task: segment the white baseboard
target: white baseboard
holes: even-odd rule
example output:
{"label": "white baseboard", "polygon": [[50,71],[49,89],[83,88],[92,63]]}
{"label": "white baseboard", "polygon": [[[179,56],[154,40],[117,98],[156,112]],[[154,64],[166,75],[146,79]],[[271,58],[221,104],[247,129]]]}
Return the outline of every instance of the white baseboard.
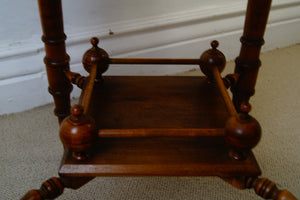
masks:
{"label": "white baseboard", "polygon": [[[209,48],[209,44],[211,40],[216,39],[220,41],[220,49],[225,55],[228,60],[232,60],[238,55],[240,46],[239,38],[242,34],[242,29],[244,21],[244,17],[245,7],[244,3],[236,4],[232,5],[229,4],[170,14],[143,19],[127,21],[126,22],[104,25],[97,27],[89,27],[73,33],[68,34],[67,47],[67,51],[71,58],[71,67],[73,71],[84,73],[81,65],[81,60],[83,53],[91,46],[88,43],[90,37],[95,36],[100,38],[100,46],[106,50],[112,57],[159,57],[182,58],[198,58],[202,52]],[[1,65],[0,70],[0,114],[4,114],[22,111],[51,102],[51,97],[47,91],[47,82],[44,67],[42,60],[44,53],[42,44],[39,39],[21,45],[16,49],[11,47],[6,51],[0,49],[0,61]],[[288,0],[283,2],[276,2],[273,6],[269,19],[269,23],[265,36],[266,44],[261,51],[267,51],[295,44],[300,42],[300,38],[298,32],[300,29],[300,0]],[[192,69],[197,68],[197,66],[135,66],[129,67],[111,66],[106,75],[160,75],[173,74]],[[79,90],[75,89],[71,95],[77,97],[79,94]],[[113,35],[109,35],[109,31],[113,32]]]}

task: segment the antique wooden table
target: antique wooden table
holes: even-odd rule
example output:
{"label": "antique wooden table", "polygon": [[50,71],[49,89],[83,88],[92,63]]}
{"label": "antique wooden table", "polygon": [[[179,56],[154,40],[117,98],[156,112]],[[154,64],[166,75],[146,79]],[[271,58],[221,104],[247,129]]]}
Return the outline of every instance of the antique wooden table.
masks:
{"label": "antique wooden table", "polygon": [[[261,64],[259,56],[271,3],[271,0],[249,0],[248,4],[240,54],[237,58],[235,72],[222,79],[220,72],[224,69],[226,61],[224,55],[217,48],[219,44],[216,40],[211,43],[211,48],[203,53],[199,59],[164,59],[110,58],[104,49],[98,48],[98,38],[91,38],[92,47],[83,56],[83,67],[89,72],[89,76],[85,77],[69,70],[69,58],[65,49],[65,42],[66,37],[63,30],[61,0],[38,0],[46,53],[45,61],[49,83],[49,91],[53,96],[55,103],[55,112],[61,125],[60,130],[60,135],[65,151],[59,171],[59,178],[52,178],[45,182],[39,190],[31,190],[22,199],[51,199],[61,195],[65,187],[76,189],[98,176],[218,176],[239,189],[254,188],[256,193],[266,199],[296,199],[291,193],[285,190],[279,190],[274,183],[265,178],[259,178],[261,171],[251,150],[259,141],[261,134],[261,128],[258,122],[248,114],[251,108],[248,100],[253,94],[258,70]],[[177,65],[184,64],[199,65],[205,76],[199,77],[179,77],[171,76],[165,77],[141,76],[137,77],[127,76],[101,76],[106,71],[115,64],[170,64]],[[70,94],[73,83],[83,90],[79,103],[70,109]],[[227,88],[231,88],[233,99],[228,96]]]}

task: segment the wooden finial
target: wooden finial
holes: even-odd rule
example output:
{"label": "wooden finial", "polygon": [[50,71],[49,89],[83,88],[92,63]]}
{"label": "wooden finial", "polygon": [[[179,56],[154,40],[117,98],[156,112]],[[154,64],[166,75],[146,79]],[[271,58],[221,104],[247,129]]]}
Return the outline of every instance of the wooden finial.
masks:
{"label": "wooden finial", "polygon": [[260,125],[257,120],[250,116],[248,113],[251,109],[250,103],[243,103],[241,106],[242,113],[237,116],[233,116],[228,119],[225,126],[225,138],[226,142],[230,147],[231,149],[229,153],[232,158],[238,160],[242,160],[246,159],[248,155],[250,150],[257,145],[260,139],[261,135],[261,129]]}
{"label": "wooden finial", "polygon": [[97,131],[95,123],[93,119],[83,114],[83,107],[80,105],[74,105],[71,110],[71,115],[64,120],[61,125],[60,132],[60,137],[65,147],[66,147],[73,152],[73,157],[77,160],[84,160],[88,157],[87,153],[90,148],[94,143],[97,136]]}
{"label": "wooden finial", "polygon": [[216,50],[219,45],[219,42],[217,40],[213,40],[211,43],[211,45],[212,49]]}
{"label": "wooden finial", "polygon": [[100,81],[102,77],[102,74],[108,69],[109,65],[109,56],[107,52],[101,48],[98,47],[99,39],[95,37],[94,37],[90,39],[90,43],[91,43],[93,47],[87,51],[85,53],[82,60],[83,65],[86,71],[90,73],[93,66],[96,66],[97,68],[97,72],[96,81]]}
{"label": "wooden finial", "polygon": [[243,119],[249,119],[249,117],[250,117],[248,113],[251,111],[251,105],[247,102],[243,102],[240,107],[240,113],[241,111],[240,116],[240,118]]}
{"label": "wooden finial", "polygon": [[99,39],[95,37],[94,37],[90,39],[90,43],[91,43],[93,47],[97,48],[99,46],[97,46],[99,42]]}
{"label": "wooden finial", "polygon": [[84,120],[81,118],[85,117],[83,115],[83,107],[79,105],[75,104],[77,105],[74,105],[71,109],[71,116],[70,118],[72,122],[74,122],[78,123],[82,120]]}
{"label": "wooden finial", "polygon": [[200,68],[203,73],[210,79],[208,80],[213,80],[213,68],[216,67],[218,68],[219,72],[222,72],[225,67],[226,60],[224,55],[221,51],[217,50],[218,45],[219,47],[219,42],[215,40],[211,42],[211,46],[212,48],[206,51],[201,55],[200,60]]}

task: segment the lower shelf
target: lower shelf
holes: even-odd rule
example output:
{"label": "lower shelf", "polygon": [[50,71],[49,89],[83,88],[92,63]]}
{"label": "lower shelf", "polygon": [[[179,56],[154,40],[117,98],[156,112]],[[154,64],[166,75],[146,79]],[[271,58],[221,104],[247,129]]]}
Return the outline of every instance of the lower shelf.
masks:
{"label": "lower shelf", "polygon": [[243,161],[236,161],[231,159],[228,155],[228,149],[222,136],[215,136],[213,137],[195,137],[161,138],[157,137],[151,138],[99,138],[94,148],[92,149],[90,158],[85,161],[77,161],[73,159],[71,153],[66,150],[59,172],[60,176],[70,177],[74,177],[78,176],[83,177],[108,176],[219,176],[223,177],[238,176],[258,176],[261,172],[253,154]]}

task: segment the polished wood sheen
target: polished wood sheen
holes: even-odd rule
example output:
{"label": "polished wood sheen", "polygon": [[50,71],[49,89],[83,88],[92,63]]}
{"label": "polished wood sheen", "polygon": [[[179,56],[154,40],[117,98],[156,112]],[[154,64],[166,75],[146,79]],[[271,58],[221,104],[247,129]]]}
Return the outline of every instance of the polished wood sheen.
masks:
{"label": "polished wood sheen", "polygon": [[248,0],[247,10],[246,15],[243,35],[241,38],[241,42],[242,44],[239,56],[236,59],[236,63],[235,72],[239,73],[240,77],[236,85],[232,88],[233,96],[233,101],[238,112],[242,103],[243,102],[248,102],[251,96],[254,95],[256,81],[258,74],[259,67],[261,66],[261,62],[259,58],[261,47],[264,43],[264,39],[263,38],[271,5],[271,0]]}
{"label": "polished wood sheen", "polygon": [[249,188],[253,188],[258,195],[266,199],[283,200],[297,200],[297,199],[293,194],[286,190],[279,190],[274,182],[271,181],[265,178],[252,177],[248,177],[246,180],[246,187]]}
{"label": "polished wood sheen", "polygon": [[39,190],[32,190],[22,197],[21,200],[36,200],[53,199],[57,197],[63,193],[64,187],[65,187],[63,181],[59,178],[53,177],[43,183]]}
{"label": "polished wood sheen", "polygon": [[87,152],[94,143],[97,137],[97,130],[96,125],[93,119],[87,115],[83,113],[83,107],[80,105],[74,105],[71,110],[71,115],[64,119],[61,125],[60,132],[60,138],[64,146],[69,149],[72,150],[73,156],[76,160],[84,160],[88,158]]}
{"label": "polished wood sheen", "polygon": [[[97,176],[218,176],[227,182],[240,189],[253,188],[258,195],[266,199],[283,200],[296,200],[294,196],[286,190],[279,190],[273,182],[265,178],[259,178],[261,171],[251,150],[258,144],[261,134],[261,128],[257,120],[249,115],[250,109],[249,99],[254,94],[256,81],[261,63],[259,59],[260,49],[264,42],[263,38],[271,5],[271,0],[248,0],[247,10],[243,35],[240,40],[242,44],[240,53],[236,60],[235,72],[222,79],[220,72],[224,69],[226,61],[224,54],[217,49],[219,42],[212,41],[211,48],[201,54],[200,59],[188,58],[110,58],[107,52],[98,46],[99,40],[93,37],[90,42],[92,46],[84,55],[82,61],[84,67],[89,74],[86,78],[69,70],[69,58],[65,48],[65,41],[66,37],[63,31],[63,25],[61,0],[38,0],[46,54],[44,61],[46,65],[49,87],[49,91],[53,96],[55,104],[55,113],[58,117],[60,122],[65,119],[60,128],[60,135],[64,148],[64,154],[59,171],[59,178],[52,178],[45,182],[39,190],[31,190],[21,199],[30,200],[52,199],[62,194],[64,188],[70,188],[77,189]],[[189,64],[198,65],[206,77],[181,77],[163,76],[159,77],[143,76],[139,77],[127,76],[103,76],[104,72],[115,64]],[[69,94],[72,88],[71,82],[82,89],[79,104],[74,106],[70,115],[70,99]],[[232,101],[228,93],[227,88],[231,89],[233,96]]]}
{"label": "polished wood sheen", "polygon": [[69,70],[69,57],[67,53],[66,54],[65,43],[66,35],[64,34],[62,14],[62,8],[60,0],[38,0],[41,22],[43,33],[42,39],[45,44],[45,49],[46,55],[44,61],[46,68],[49,85],[48,91],[53,97],[55,105],[55,109],[54,111],[60,123],[70,112],[70,93],[72,89],[72,86],[66,77],[64,72]]}
{"label": "polished wood sheen", "polygon": [[164,77],[146,76],[106,76],[102,85],[95,86],[94,92],[91,102],[90,113],[95,120],[100,130],[103,129],[205,129],[213,131],[219,131],[224,128],[226,120],[229,116],[223,100],[215,83],[208,83],[205,77],[175,77],[170,76]]}
{"label": "polished wood sheen", "polygon": [[141,138],[99,138],[96,145],[91,151],[93,155],[90,159],[80,163],[72,159],[72,154],[66,150],[62,166],[60,167],[59,174],[66,177],[73,176],[85,176],[89,177],[100,176],[235,176],[256,176],[260,175],[260,170],[252,153],[245,161],[235,161],[228,156],[228,149],[223,137],[193,137]]}

